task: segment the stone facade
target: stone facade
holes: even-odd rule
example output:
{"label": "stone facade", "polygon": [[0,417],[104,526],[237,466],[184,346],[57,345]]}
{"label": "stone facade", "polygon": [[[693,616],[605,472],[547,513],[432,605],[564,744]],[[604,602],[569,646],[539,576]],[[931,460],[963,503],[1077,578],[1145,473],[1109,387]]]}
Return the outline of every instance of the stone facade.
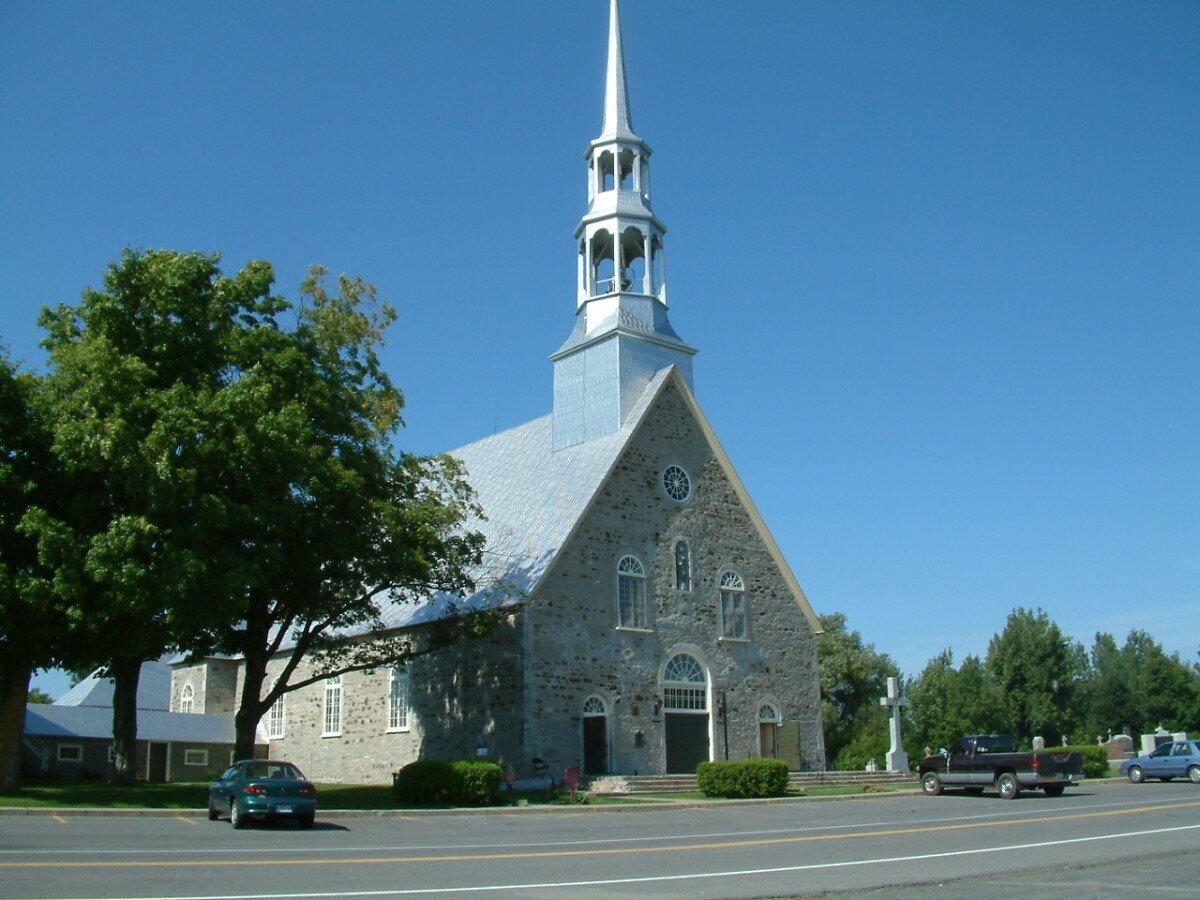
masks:
{"label": "stone facade", "polygon": [[[773,703],[786,721],[800,722],[802,768],[825,768],[815,636],[681,394],[670,386],[659,398],[593,505],[522,617],[529,649],[526,686],[527,756],[544,758],[557,770],[580,761],[582,753],[582,708],[589,695],[599,695],[609,710],[610,771],[626,774],[663,772],[666,764],[661,674],[669,656],[682,649],[704,665],[709,681],[711,758],[731,758],[759,756],[759,705]],[[617,628],[617,564],[628,553],[646,565],[650,621],[645,632]],[[728,569],[742,576],[749,604],[749,641],[722,640],[717,579]],[[689,502],[678,504],[661,487],[661,471],[670,464],[682,465],[695,482]],[[690,545],[691,591],[676,591],[674,545],[681,538]],[[723,695],[725,716],[717,709]]]}
{"label": "stone facade", "polygon": [[199,663],[176,666],[172,673],[170,703],[170,710],[176,712],[182,711],[180,704],[185,686],[191,686],[193,693],[193,707],[191,711],[198,714],[211,713],[232,714],[236,711],[238,695],[240,691],[240,663],[236,660],[216,658],[208,658]]}

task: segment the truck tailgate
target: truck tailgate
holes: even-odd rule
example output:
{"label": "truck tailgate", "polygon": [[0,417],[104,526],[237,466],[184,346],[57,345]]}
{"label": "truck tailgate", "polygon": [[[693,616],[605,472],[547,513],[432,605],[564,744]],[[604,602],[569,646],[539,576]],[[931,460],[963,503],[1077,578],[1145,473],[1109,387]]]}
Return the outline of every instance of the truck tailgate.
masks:
{"label": "truck tailgate", "polygon": [[1034,768],[1041,776],[1070,774],[1077,775],[1083,775],[1083,762],[1082,755],[1078,752],[1072,752],[1058,753],[1046,751],[1034,753]]}

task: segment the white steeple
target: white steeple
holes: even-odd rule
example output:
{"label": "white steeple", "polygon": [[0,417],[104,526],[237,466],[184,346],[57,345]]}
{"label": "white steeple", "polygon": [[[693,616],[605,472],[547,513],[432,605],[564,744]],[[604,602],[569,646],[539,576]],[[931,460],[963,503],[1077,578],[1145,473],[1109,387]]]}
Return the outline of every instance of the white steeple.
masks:
{"label": "white steeple", "polygon": [[610,0],[604,119],[601,134],[587,147],[588,179],[588,208],[574,232],[579,253],[575,328],[565,344],[550,357],[555,366],[555,447],[559,448],[617,430],[655,371],[674,363],[690,386],[692,358],[697,351],[683,342],[668,322],[665,253],[665,227],[652,210],[649,165],[651,149],[632,129],[618,3]]}

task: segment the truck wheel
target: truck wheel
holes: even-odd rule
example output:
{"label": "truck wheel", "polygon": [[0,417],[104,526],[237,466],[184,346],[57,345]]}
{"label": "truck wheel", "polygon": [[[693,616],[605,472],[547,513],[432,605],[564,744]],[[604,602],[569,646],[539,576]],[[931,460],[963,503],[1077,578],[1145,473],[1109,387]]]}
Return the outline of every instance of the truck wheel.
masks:
{"label": "truck wheel", "polygon": [[1144,782],[1146,777],[1143,769],[1139,766],[1131,766],[1128,771],[1128,776],[1130,781],[1135,784],[1140,784]]}
{"label": "truck wheel", "polygon": [[1020,785],[1018,780],[1014,773],[1009,772],[1005,772],[1000,774],[996,781],[996,787],[1001,798],[1005,800],[1012,800],[1017,798],[1020,793]]}
{"label": "truck wheel", "polygon": [[1187,771],[1187,776],[1192,783],[1200,784],[1200,765],[1191,765]]}
{"label": "truck wheel", "polygon": [[941,794],[943,790],[943,785],[937,773],[931,771],[926,773],[922,777],[922,790],[926,795],[935,796]]}
{"label": "truck wheel", "polygon": [[1065,785],[1045,785],[1043,788],[1045,795],[1049,797],[1057,797],[1063,795],[1065,789]]}

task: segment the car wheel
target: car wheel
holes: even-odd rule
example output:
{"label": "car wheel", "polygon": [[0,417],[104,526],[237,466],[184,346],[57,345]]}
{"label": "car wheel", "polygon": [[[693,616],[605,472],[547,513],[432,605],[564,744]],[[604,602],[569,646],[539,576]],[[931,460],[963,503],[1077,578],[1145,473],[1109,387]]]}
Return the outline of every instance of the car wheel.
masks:
{"label": "car wheel", "polygon": [[1193,783],[1200,784],[1200,765],[1193,765],[1188,768],[1187,773],[1189,780]]}
{"label": "car wheel", "polygon": [[231,800],[230,807],[230,822],[233,828],[239,830],[245,828],[245,818],[240,811],[236,801]]}
{"label": "car wheel", "polygon": [[996,781],[996,787],[1001,798],[1005,800],[1012,800],[1017,798],[1020,793],[1020,785],[1014,773],[1006,772],[1000,775]]}
{"label": "car wheel", "polygon": [[1131,766],[1128,771],[1128,776],[1130,781],[1135,784],[1140,784],[1144,782],[1146,778],[1144,771],[1140,766]]}
{"label": "car wheel", "polygon": [[1045,785],[1043,788],[1045,795],[1049,797],[1057,797],[1063,795],[1065,789],[1065,785]]}
{"label": "car wheel", "polygon": [[208,804],[208,821],[215,821],[220,818],[220,814],[213,804],[210,797]]}
{"label": "car wheel", "polygon": [[941,794],[943,790],[943,785],[937,773],[931,771],[924,774],[921,782],[923,791],[926,795],[935,796]]}

